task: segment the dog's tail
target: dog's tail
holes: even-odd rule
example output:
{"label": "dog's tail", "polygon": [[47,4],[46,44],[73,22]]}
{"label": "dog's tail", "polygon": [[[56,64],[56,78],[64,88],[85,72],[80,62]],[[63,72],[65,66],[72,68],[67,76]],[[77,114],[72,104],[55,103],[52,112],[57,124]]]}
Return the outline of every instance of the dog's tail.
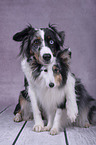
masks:
{"label": "dog's tail", "polygon": [[90,124],[95,125],[96,125],[96,100],[94,100],[94,103],[91,107],[88,114],[88,119],[90,123]]}

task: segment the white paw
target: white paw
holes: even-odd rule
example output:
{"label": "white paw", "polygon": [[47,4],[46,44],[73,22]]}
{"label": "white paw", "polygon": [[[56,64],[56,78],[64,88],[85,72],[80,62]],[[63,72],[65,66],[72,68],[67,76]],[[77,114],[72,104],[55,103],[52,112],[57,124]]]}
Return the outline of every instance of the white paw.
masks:
{"label": "white paw", "polygon": [[67,114],[72,123],[75,122],[76,119],[78,114],[78,109],[74,110],[76,109],[72,110],[67,110]]}
{"label": "white paw", "polygon": [[42,132],[44,128],[42,125],[34,125],[33,130],[33,131],[38,132]]}
{"label": "white paw", "polygon": [[14,122],[18,122],[22,121],[22,118],[20,113],[17,113],[14,118],[13,117]]}
{"label": "white paw", "polygon": [[46,126],[42,129],[45,131],[48,131],[52,128],[50,126]]}
{"label": "white paw", "polygon": [[90,126],[90,125],[87,121],[84,126],[85,128],[89,128]]}
{"label": "white paw", "polygon": [[50,131],[50,135],[57,135],[59,133],[58,129],[54,128],[53,127]]}

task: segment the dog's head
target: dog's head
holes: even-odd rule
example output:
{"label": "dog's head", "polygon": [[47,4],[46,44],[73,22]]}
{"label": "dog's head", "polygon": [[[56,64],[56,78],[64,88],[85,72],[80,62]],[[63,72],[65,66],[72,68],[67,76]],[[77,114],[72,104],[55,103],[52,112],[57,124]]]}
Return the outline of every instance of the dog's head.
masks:
{"label": "dog's head", "polygon": [[53,88],[56,87],[60,88],[66,84],[68,74],[70,67],[71,52],[70,49],[65,49],[65,50],[58,52],[57,56],[56,57],[52,63],[46,66],[43,66],[43,71],[41,73],[41,79],[42,77],[45,82],[47,87]]}
{"label": "dog's head", "polygon": [[52,62],[54,57],[58,54],[57,53],[61,48],[63,46],[65,35],[64,31],[58,32],[56,28],[52,25],[48,25],[50,26],[47,28],[43,28],[37,29],[33,28],[31,25],[29,26],[22,31],[17,33],[13,36],[13,40],[17,41],[21,41],[22,42],[21,47],[20,55],[24,56],[22,57],[27,57],[28,61],[31,57],[35,57],[35,58],[38,62],[39,63],[44,65],[48,64]]}

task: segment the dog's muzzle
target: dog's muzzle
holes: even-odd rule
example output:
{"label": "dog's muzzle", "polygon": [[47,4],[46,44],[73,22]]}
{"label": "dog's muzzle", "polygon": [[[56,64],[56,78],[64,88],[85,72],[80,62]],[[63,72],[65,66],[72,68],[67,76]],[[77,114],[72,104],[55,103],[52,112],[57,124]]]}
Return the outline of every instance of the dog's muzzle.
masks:
{"label": "dog's muzzle", "polygon": [[50,61],[51,57],[51,54],[47,53],[46,52],[43,56],[43,59],[46,61]]}
{"label": "dog's muzzle", "polygon": [[52,62],[53,60],[53,56],[52,52],[49,47],[45,47],[47,46],[43,47],[42,47],[40,51],[40,55],[42,60],[44,64],[48,64]]}

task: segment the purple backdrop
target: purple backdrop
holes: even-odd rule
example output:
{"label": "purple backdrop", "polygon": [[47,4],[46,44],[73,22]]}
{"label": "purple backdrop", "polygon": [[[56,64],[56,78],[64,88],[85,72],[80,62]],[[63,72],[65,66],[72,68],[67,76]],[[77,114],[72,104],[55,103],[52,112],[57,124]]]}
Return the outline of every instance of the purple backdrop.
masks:
{"label": "purple backdrop", "polygon": [[22,88],[23,90],[23,74],[21,70],[20,63],[20,58],[17,58],[18,52],[19,54],[19,49],[20,43],[17,43],[12,40],[12,36],[18,31],[22,30],[28,23],[30,23],[35,27],[39,28],[40,27],[47,27],[47,26],[49,22],[52,24],[57,24],[58,28],[58,30],[65,30],[66,36],[65,41],[65,45],[71,48],[72,52],[72,65],[71,63],[72,70],[76,75],[77,76],[81,78],[83,83],[84,83],[89,93],[94,97],[96,97],[96,41],[96,0],[41,0],[4,0],[0,1],[0,34],[0,105],[9,105],[10,103],[17,102],[19,93]]}

